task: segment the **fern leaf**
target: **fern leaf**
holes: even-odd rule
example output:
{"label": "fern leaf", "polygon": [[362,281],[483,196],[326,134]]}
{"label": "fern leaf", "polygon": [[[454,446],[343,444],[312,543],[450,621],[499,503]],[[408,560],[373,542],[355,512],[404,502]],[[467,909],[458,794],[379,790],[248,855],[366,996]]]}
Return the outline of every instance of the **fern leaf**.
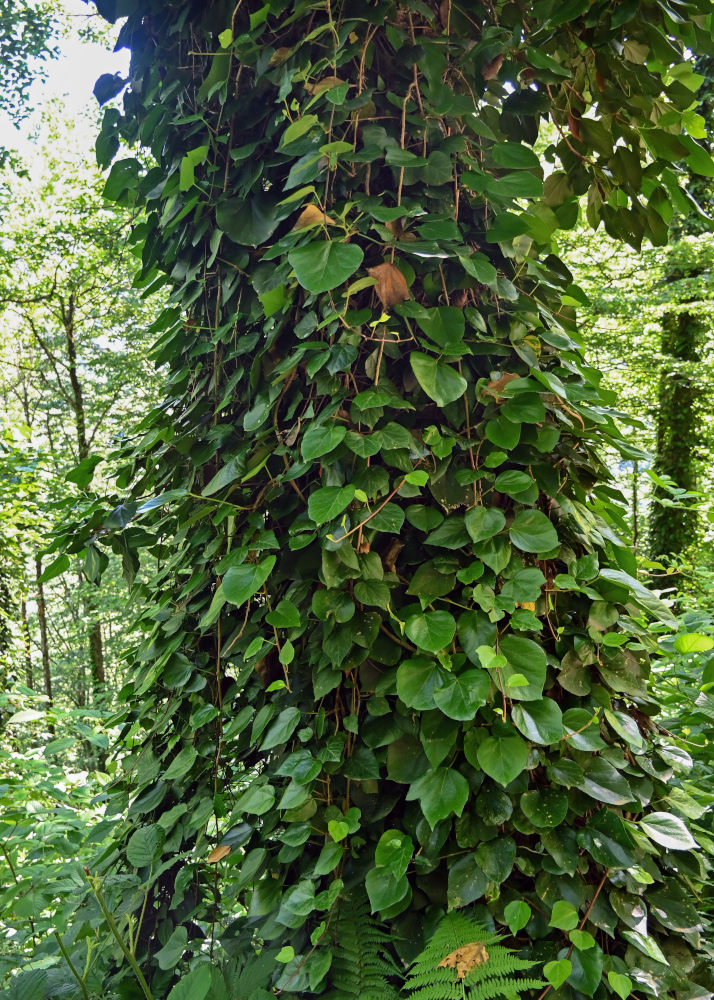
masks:
{"label": "fern leaf", "polygon": [[518,978],[513,974],[531,969],[534,963],[520,958],[510,949],[498,944],[501,939],[461,913],[448,914],[437,928],[425,948],[415,960],[407,976],[404,990],[409,994],[409,1000],[492,1000],[499,997],[515,998],[526,989],[546,985],[530,978]]}
{"label": "fern leaf", "polygon": [[333,959],[329,975],[333,989],[325,995],[325,1000],[397,1000],[397,993],[388,981],[397,971],[388,949],[390,938],[377,925],[368,910],[366,898],[352,900],[343,898],[337,918],[333,925]]}

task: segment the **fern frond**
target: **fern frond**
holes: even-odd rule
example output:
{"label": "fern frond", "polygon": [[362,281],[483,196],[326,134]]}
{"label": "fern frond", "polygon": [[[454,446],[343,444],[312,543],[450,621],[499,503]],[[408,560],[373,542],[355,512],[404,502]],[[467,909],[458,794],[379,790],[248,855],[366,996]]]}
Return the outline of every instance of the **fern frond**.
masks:
{"label": "fern frond", "polygon": [[539,981],[529,978],[518,978],[513,974],[529,970],[535,963],[520,958],[510,949],[499,944],[500,936],[490,932],[462,913],[448,914],[437,928],[425,948],[415,960],[408,974],[404,988],[410,1000],[492,1000],[499,997],[515,998],[525,990],[545,985]]}
{"label": "fern frond", "polygon": [[333,989],[325,995],[325,1000],[397,1000],[397,993],[387,980],[398,972],[388,949],[390,938],[377,924],[369,912],[366,898],[342,899],[339,913],[333,924],[333,959],[329,975]]}

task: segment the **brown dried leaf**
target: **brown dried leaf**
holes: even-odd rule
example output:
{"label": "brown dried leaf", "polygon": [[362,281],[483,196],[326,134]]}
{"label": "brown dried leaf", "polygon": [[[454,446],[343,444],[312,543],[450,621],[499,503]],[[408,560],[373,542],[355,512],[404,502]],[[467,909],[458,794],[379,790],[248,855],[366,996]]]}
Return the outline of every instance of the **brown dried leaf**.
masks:
{"label": "brown dried leaf", "polygon": [[207,859],[207,863],[213,864],[218,863],[228,855],[230,854],[231,848],[225,844],[214,848],[209,855]]}
{"label": "brown dried leaf", "polygon": [[386,262],[366,270],[376,281],[376,292],[382,304],[387,308],[411,298],[406,281],[400,270],[392,263]]}
{"label": "brown dried leaf", "polygon": [[576,140],[580,140],[581,138],[579,119],[571,113],[567,113],[567,118],[568,126],[571,133]]}
{"label": "brown dried leaf", "polygon": [[482,942],[472,942],[457,949],[445,957],[439,964],[438,968],[455,968],[459,979],[464,979],[468,973],[478,966],[485,963],[489,958],[489,954]]}
{"label": "brown dried leaf", "polygon": [[317,225],[336,225],[335,221],[328,217],[317,205],[309,204],[302,210],[291,231],[311,227]]}
{"label": "brown dried leaf", "polygon": [[285,62],[293,50],[289,47],[279,47],[273,54],[270,59],[270,66],[277,66]]}
{"label": "brown dried leaf", "polygon": [[606,83],[606,79],[604,75],[598,70],[596,72],[596,83],[599,90],[602,93],[605,89]]}
{"label": "brown dried leaf", "polygon": [[325,90],[341,84],[345,82],[339,77],[333,75],[325,77],[313,84],[306,84],[306,89],[310,94],[314,96],[319,94]]}
{"label": "brown dried leaf", "polygon": [[495,397],[499,401],[502,391],[508,383],[520,377],[514,373],[504,372],[499,378],[488,383],[488,384],[482,391]]}
{"label": "brown dried leaf", "polygon": [[417,238],[415,234],[404,230],[401,218],[396,220],[388,221],[384,224],[391,234],[392,233],[396,240],[409,241],[413,241]]}
{"label": "brown dried leaf", "polygon": [[494,59],[482,65],[481,72],[483,79],[487,81],[497,77],[504,60],[504,56],[503,53],[499,53]]}

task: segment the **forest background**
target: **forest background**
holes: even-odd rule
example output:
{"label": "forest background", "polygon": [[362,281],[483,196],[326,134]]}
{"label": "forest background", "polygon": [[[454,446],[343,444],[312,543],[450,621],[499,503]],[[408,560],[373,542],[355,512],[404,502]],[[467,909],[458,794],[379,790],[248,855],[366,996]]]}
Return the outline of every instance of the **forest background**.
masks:
{"label": "forest background", "polygon": [[[112,756],[117,700],[127,679],[127,653],[137,642],[135,601],[148,567],[138,567],[130,549],[109,555],[90,541],[77,556],[61,550],[55,526],[91,509],[91,496],[109,488],[116,451],[142,439],[141,417],[160,401],[167,371],[151,352],[164,292],[142,287],[130,233],[142,221],[133,209],[118,207],[90,148],[102,118],[84,70],[85,106],[62,95],[62,77],[88,53],[107,53],[101,72],[112,73],[112,30],[79,3],[65,6],[0,0],[0,48],[12,54],[0,67],[0,110],[5,118],[0,169],[0,399],[3,405],[0,432],[0,839],[0,974],[10,992],[13,973],[47,933],[60,924],[53,879],[71,887],[68,865],[107,835],[113,822],[104,816],[101,788],[118,766]],[[663,636],[655,663],[655,692],[663,707],[666,725],[693,757],[690,816],[706,849],[714,852],[708,808],[714,803],[710,733],[713,715],[700,701],[714,683],[714,388],[714,237],[704,216],[677,214],[671,219],[669,246],[626,247],[587,225],[588,205],[583,199],[580,221],[554,239],[574,277],[570,304],[577,308],[587,361],[600,372],[625,434],[629,454],[607,454],[614,497],[624,497],[622,528],[637,552],[640,577],[676,611],[679,632]],[[711,64],[704,60],[681,77],[699,100],[700,125],[690,133],[707,143],[711,134]],[[27,873],[12,863],[30,828],[40,824],[42,849],[24,857]],[[690,176],[690,192],[706,213],[710,205],[712,179]],[[103,531],[122,526],[122,509],[118,508]],[[24,20],[35,27],[18,43],[17,26]]]}

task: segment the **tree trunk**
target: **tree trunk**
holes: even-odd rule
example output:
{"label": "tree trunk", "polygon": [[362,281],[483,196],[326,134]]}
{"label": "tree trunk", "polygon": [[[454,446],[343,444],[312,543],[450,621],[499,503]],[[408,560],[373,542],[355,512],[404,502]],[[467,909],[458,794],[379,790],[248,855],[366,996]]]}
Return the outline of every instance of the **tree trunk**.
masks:
{"label": "tree trunk", "polygon": [[48,707],[53,704],[52,682],[47,627],[46,609],[44,591],[44,586],[42,580],[42,561],[38,555],[35,559],[38,617],[40,636],[40,642],[44,688],[48,699]]}
{"label": "tree trunk", "polygon": [[[66,306],[61,301],[62,317],[65,335],[68,363],[68,371],[72,393],[79,462],[89,456],[89,446],[87,438],[85,406],[81,382],[79,378],[75,334],[75,298],[71,294]],[[92,676],[92,686],[95,697],[105,682],[105,674],[102,629],[101,622],[95,620],[96,604],[93,593],[90,591],[85,601],[85,610],[89,623],[89,654]]]}
{"label": "tree trunk", "polygon": [[[697,317],[684,309],[681,313],[665,315],[662,327],[662,352],[666,359],[659,381],[655,473],[674,481],[677,487],[687,490],[695,490],[697,485],[696,466],[700,437],[699,390],[696,384],[695,367],[700,362],[699,351],[701,332]],[[667,554],[679,559],[696,541],[698,530],[698,516],[696,511],[664,506],[656,502],[652,506],[649,528],[649,546],[651,557],[657,558]],[[654,500],[669,496],[663,488],[655,488]]]}
{"label": "tree trunk", "polygon": [[32,689],[34,685],[33,666],[30,639],[26,598],[23,596],[21,600],[21,609],[22,639],[24,648],[25,668],[26,685]]}

